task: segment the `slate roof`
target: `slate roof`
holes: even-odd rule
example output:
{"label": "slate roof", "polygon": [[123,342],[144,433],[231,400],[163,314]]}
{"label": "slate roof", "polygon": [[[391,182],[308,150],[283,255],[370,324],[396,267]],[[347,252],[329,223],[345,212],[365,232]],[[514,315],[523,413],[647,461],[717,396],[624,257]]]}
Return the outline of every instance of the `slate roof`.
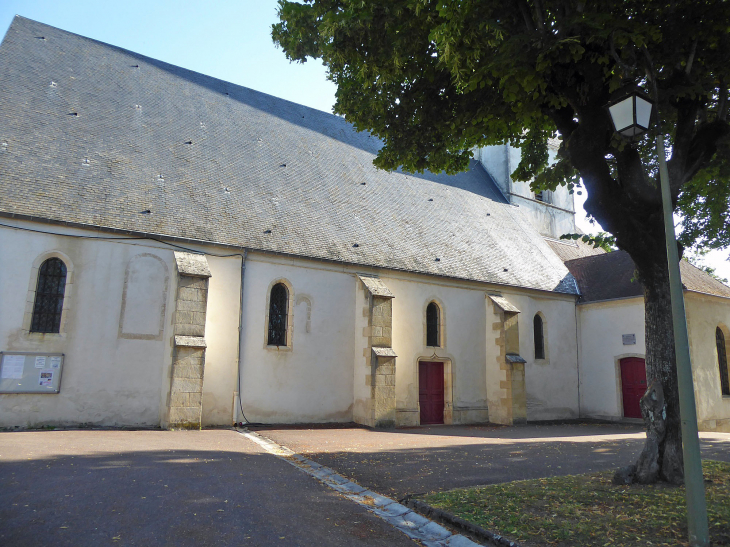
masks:
{"label": "slate roof", "polygon": [[[643,296],[643,287],[640,282],[634,279],[635,266],[630,256],[624,251],[609,252],[566,261],[566,265],[575,278],[581,293],[580,302],[591,302],[631,297]],[[689,291],[711,294],[730,298],[730,288],[710,276],[683,259],[680,263],[680,272],[684,288]]]}
{"label": "slate roof", "polygon": [[517,208],[508,205],[484,169],[473,162],[470,171],[454,176],[379,171],[371,163],[381,143],[367,133],[358,133],[342,118],[171,65],[17,16],[0,46],[0,215],[30,216],[47,220],[194,240],[335,261],[574,294],[576,287],[569,272]]}
{"label": "slate roof", "polygon": [[572,241],[548,239],[546,237],[546,242],[555,253],[564,261],[605,253],[603,249],[594,247],[585,243],[580,240]]}

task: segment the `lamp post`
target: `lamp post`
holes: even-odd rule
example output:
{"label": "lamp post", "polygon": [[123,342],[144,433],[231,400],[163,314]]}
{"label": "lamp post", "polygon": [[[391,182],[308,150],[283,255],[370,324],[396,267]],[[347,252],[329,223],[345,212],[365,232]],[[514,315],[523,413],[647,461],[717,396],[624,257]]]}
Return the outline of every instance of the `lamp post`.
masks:
{"label": "lamp post", "polygon": [[[656,141],[663,209],[673,323],[673,330],[678,380],[687,510],[689,543],[694,547],[709,547],[709,534],[697,423],[696,410],[683,292],[681,282],[668,172],[662,131],[659,117],[657,112],[656,122],[658,133]],[[623,136],[631,138],[639,136],[649,128],[652,109],[652,100],[636,87],[623,97],[609,104],[609,112],[616,131]],[[654,100],[658,105],[658,94],[655,77],[650,77],[653,87]]]}

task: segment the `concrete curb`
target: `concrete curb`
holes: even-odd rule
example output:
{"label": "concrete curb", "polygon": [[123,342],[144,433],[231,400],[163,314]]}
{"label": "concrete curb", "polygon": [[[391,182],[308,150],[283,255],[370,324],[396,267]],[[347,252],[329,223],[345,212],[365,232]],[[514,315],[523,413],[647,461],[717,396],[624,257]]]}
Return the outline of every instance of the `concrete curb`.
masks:
{"label": "concrete curb", "polygon": [[390,498],[377,494],[338,474],[331,469],[318,464],[259,434],[245,430],[236,430],[241,434],[267,451],[281,458],[356,503],[370,511],[425,547],[480,547],[477,543],[459,534],[454,534],[442,526]]}
{"label": "concrete curb", "polygon": [[485,529],[467,521],[449,512],[431,506],[422,501],[408,497],[404,502],[404,504],[426,517],[445,524],[491,545],[502,547],[521,547],[521,545],[502,536],[493,533]]}

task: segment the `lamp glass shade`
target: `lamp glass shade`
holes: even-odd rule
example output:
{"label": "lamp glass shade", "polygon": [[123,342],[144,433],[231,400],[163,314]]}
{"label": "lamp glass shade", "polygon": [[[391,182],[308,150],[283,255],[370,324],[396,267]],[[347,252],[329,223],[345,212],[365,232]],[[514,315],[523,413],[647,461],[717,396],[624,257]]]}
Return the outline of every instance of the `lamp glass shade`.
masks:
{"label": "lamp glass shade", "polygon": [[609,106],[609,111],[615,128],[617,132],[622,133],[633,125],[634,121],[634,107],[633,96],[628,96],[622,100]]}
{"label": "lamp glass shade", "polygon": [[652,103],[640,96],[635,96],[636,114],[636,124],[646,130],[649,128],[652,109]]}

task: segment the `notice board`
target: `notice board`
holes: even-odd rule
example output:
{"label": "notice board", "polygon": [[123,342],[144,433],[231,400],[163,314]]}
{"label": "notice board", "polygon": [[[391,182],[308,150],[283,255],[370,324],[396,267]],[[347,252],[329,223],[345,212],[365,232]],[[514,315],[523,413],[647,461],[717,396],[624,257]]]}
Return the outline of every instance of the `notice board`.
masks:
{"label": "notice board", "polygon": [[64,360],[64,354],[60,353],[4,352],[0,352],[0,393],[59,393]]}

